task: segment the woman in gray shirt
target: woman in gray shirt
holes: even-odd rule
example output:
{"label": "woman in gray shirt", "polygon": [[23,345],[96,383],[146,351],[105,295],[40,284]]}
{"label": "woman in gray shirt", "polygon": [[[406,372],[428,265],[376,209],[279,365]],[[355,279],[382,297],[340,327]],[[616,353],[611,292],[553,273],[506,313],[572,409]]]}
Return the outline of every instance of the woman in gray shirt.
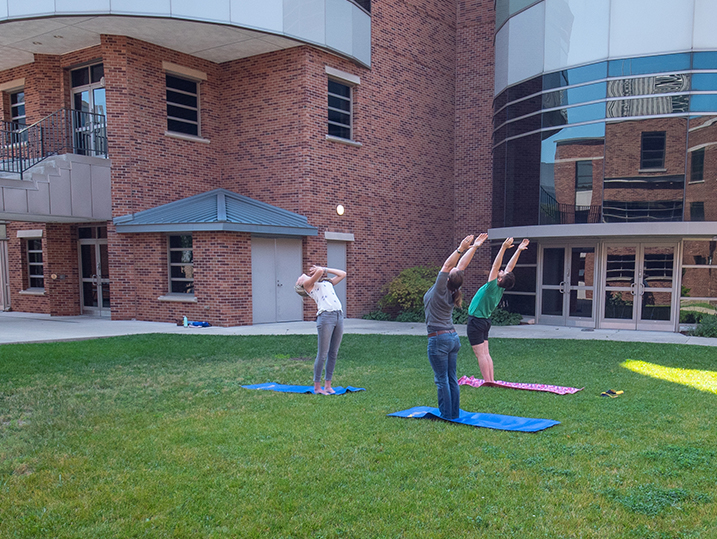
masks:
{"label": "woman in gray shirt", "polygon": [[434,374],[438,397],[438,405],[441,416],[447,419],[458,419],[460,410],[460,395],[457,377],[457,355],[460,348],[460,340],[452,323],[452,314],[454,306],[461,307],[462,301],[460,289],[463,282],[463,273],[472,259],[476,249],[487,239],[487,234],[482,233],[474,240],[473,234],[465,237],[458,248],[445,261],[438,275],[435,284],[424,294],[424,304],[428,336],[427,352]]}

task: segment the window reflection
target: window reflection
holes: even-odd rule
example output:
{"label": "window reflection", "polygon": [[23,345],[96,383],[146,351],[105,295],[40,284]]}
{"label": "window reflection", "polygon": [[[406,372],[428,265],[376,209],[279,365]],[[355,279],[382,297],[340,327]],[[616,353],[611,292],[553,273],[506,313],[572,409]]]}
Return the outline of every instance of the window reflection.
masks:
{"label": "window reflection", "polygon": [[688,165],[687,170],[689,175],[685,189],[686,214],[685,219],[691,221],[717,221],[717,116],[694,116],[688,119]]}
{"label": "window reflection", "polygon": [[690,53],[681,53],[679,54],[661,55],[655,56],[616,60],[610,60],[608,69],[610,77],[616,77],[645,74],[665,72],[671,72],[690,69]]}

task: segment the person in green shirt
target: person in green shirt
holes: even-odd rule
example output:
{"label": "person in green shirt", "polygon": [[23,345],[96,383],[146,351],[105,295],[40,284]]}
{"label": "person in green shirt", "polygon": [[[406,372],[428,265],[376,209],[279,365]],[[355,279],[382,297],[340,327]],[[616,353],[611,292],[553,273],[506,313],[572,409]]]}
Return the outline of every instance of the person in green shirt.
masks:
{"label": "person in green shirt", "polygon": [[480,288],[471,301],[468,311],[467,333],[469,341],[476,356],[483,379],[487,382],[494,382],[493,362],[489,352],[488,335],[491,325],[490,317],[502,298],[504,290],[512,288],[515,284],[515,277],[512,271],[517,263],[520,253],[528,247],[529,240],[524,238],[504,270],[500,270],[505,252],[514,246],[512,236],[504,241],[495,259],[488,277],[488,282]]}

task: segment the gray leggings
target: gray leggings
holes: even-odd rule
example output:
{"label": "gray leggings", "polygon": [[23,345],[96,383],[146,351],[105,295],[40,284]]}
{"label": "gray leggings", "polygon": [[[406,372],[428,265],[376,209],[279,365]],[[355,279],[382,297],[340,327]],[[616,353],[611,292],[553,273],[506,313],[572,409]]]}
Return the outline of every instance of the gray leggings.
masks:
{"label": "gray leggings", "polygon": [[342,311],[324,311],[317,317],[318,341],[318,350],[314,366],[314,382],[317,383],[321,381],[321,376],[324,365],[326,363],[325,381],[331,381],[337,357],[343,334],[343,315]]}

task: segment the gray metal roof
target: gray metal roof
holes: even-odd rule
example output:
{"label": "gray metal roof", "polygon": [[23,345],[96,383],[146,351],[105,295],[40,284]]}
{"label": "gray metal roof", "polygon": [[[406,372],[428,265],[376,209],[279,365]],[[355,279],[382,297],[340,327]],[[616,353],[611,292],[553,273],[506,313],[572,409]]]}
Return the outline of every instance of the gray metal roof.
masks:
{"label": "gray metal roof", "polygon": [[159,232],[226,231],[245,232],[274,235],[313,236],[318,234],[318,228],[309,225],[307,217],[253,199],[224,189],[214,190],[136,213],[118,217],[113,220],[118,233]]}

